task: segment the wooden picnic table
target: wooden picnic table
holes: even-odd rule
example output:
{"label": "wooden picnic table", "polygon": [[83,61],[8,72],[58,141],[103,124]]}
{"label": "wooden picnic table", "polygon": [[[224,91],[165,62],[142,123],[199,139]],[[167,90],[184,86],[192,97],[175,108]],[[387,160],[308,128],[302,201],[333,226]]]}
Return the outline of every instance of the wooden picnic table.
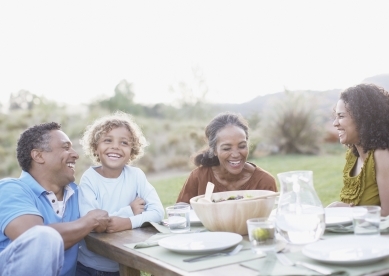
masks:
{"label": "wooden picnic table", "polygon": [[85,239],[88,249],[96,253],[113,260],[119,263],[120,271],[120,276],[139,276],[141,271],[147,272],[153,275],[163,276],[166,275],[189,275],[193,276],[198,275],[244,275],[246,276],[257,275],[257,271],[235,264],[203,270],[196,272],[188,272],[141,253],[137,250],[126,247],[124,244],[136,243],[141,242],[146,240],[158,232],[153,226],[149,226],[125,231],[107,234],[108,233],[90,233]]}
{"label": "wooden picnic table", "polygon": [[[120,276],[140,276],[140,271],[147,272],[157,276],[178,275],[201,276],[228,275],[240,275],[251,276],[258,275],[258,271],[247,268],[236,263],[193,272],[186,271],[144,254],[135,249],[124,246],[124,244],[138,243],[146,240],[158,232],[151,224],[150,226],[114,233],[90,233],[85,239],[88,249],[96,253],[106,257],[119,263],[120,271]],[[385,275],[389,275],[389,269],[366,274],[372,276]],[[288,248],[292,251],[297,251],[301,250],[301,246],[289,245]],[[384,235],[385,237],[389,237],[389,235]],[[247,239],[246,235],[243,239]]]}

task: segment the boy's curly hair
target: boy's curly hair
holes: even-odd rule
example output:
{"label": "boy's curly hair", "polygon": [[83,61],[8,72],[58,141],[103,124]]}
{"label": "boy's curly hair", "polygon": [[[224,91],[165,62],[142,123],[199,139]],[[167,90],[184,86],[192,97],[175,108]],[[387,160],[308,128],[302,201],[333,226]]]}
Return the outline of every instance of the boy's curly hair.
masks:
{"label": "boy's curly hair", "polygon": [[102,117],[94,121],[94,123],[86,127],[86,129],[80,141],[80,145],[81,144],[86,155],[90,157],[94,164],[100,164],[101,162],[99,158],[95,153],[99,141],[102,136],[103,135],[111,131],[112,129],[120,127],[125,127],[131,133],[132,137],[132,149],[130,157],[128,164],[140,158],[144,155],[144,149],[148,144],[139,126],[136,124],[131,115],[123,112],[118,111],[112,114]]}
{"label": "boy's curly hair", "polygon": [[[344,101],[346,108],[354,120],[360,141],[360,144],[365,152],[375,149],[385,149],[389,148],[389,93],[383,89],[383,88],[373,84],[359,84],[343,91],[340,96],[340,99]],[[354,155],[359,157],[359,153],[354,145],[346,145],[352,149]]]}

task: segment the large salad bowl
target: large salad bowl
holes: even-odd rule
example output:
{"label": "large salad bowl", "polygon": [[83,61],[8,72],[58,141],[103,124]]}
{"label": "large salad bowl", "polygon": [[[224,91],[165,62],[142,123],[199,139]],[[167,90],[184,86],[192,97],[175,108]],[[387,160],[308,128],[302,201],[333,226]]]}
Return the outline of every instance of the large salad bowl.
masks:
{"label": "large salad bowl", "polygon": [[[274,196],[275,192],[266,190],[236,190],[238,191],[233,191],[214,193],[212,195],[212,202],[201,202],[197,201],[205,196],[203,195],[197,196],[190,199],[190,204],[203,225],[210,231],[216,231],[231,232],[243,235],[248,235],[246,220],[252,218],[267,218],[270,214],[274,207],[276,197]],[[256,196],[269,195],[269,197],[265,198],[255,199]],[[231,197],[244,197],[240,199],[235,199],[227,200]]]}

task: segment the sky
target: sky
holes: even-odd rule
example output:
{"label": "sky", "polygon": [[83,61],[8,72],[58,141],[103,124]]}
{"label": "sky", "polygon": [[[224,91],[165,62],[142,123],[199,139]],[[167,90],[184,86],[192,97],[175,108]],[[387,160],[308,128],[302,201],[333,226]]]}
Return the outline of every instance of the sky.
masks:
{"label": "sky", "polygon": [[223,103],[242,103],[261,95],[288,90],[318,90],[341,89],[360,83],[364,79],[375,75],[389,73],[389,28],[389,1],[349,1],[345,0],[307,1],[292,0],[282,1],[209,0],[205,1],[167,0],[149,1],[115,0],[111,1],[91,0],[76,1],[0,0],[0,102],[7,103],[11,93],[16,93],[22,89],[58,102],[72,104],[87,103],[96,98],[112,96],[116,85],[122,80],[132,83],[136,102],[145,104],[168,103],[176,101],[180,94],[171,92],[170,87],[182,82],[194,87],[195,81],[191,68],[200,69],[208,89],[205,99],[210,102]]}

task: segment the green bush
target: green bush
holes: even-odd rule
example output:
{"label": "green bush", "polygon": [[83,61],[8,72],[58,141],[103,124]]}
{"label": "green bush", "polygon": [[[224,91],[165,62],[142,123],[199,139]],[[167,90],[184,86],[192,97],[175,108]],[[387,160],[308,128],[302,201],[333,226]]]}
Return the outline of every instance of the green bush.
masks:
{"label": "green bush", "polygon": [[316,154],[320,152],[320,145],[323,139],[322,115],[317,112],[315,100],[306,93],[292,92],[286,90],[283,97],[274,102],[269,106],[264,114],[264,118],[261,125],[261,131],[264,135],[267,143],[274,148],[274,152],[285,154]]}

